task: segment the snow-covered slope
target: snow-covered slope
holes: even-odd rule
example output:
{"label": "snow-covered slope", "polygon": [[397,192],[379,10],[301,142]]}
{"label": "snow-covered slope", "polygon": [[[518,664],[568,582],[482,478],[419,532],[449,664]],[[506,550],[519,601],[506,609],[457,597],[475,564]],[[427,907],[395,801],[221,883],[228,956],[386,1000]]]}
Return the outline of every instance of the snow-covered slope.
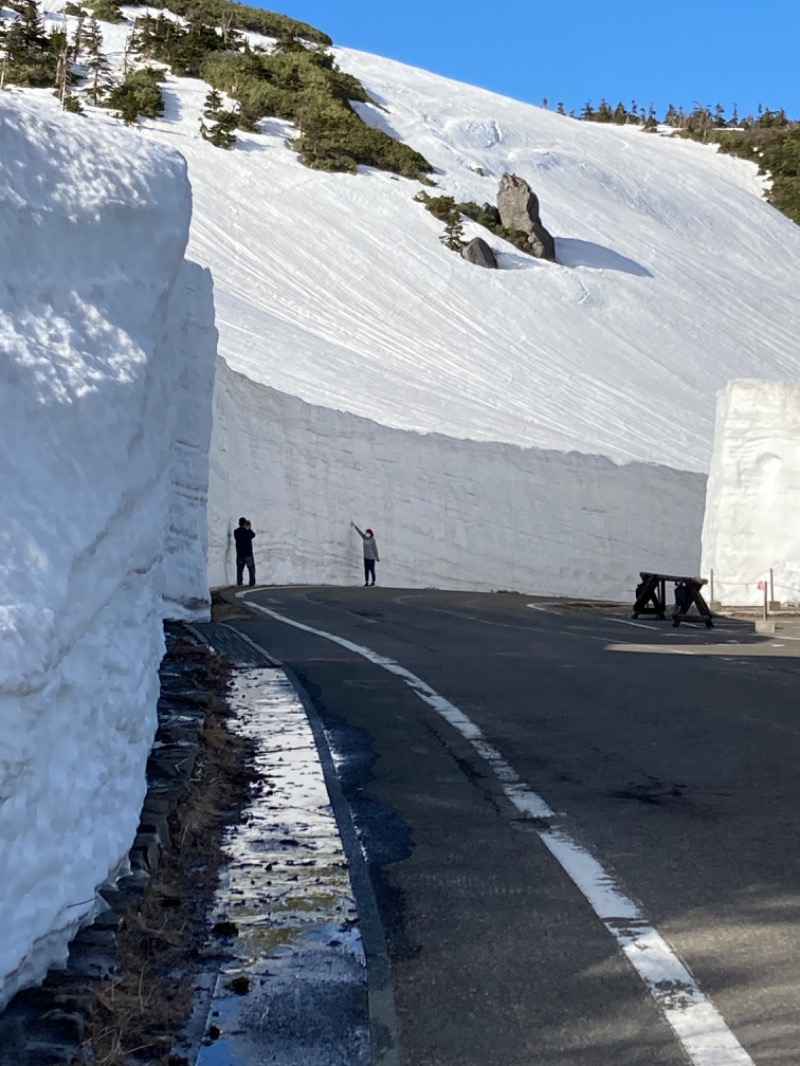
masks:
{"label": "snow-covered slope", "polygon": [[[494,273],[471,266],[440,245],[441,224],[412,199],[421,185],[377,171],[335,176],[306,169],[287,146],[288,123],[265,119],[258,134],[239,134],[236,148],[224,153],[200,139],[198,124],[207,87],[198,81],[168,78],[164,120],[142,123],[147,134],[179,148],[187,158],[195,205],[189,250],[214,274],[221,353],[232,370],[276,391],[270,427],[256,421],[246,443],[240,404],[224,411],[226,394],[218,395],[211,496],[209,577],[213,584],[232,581],[230,527],[242,512],[255,521],[262,578],[305,582],[353,580],[349,518],[353,510],[393,544],[381,577],[389,583],[521,588],[533,591],[628,596],[642,566],[697,571],[702,503],[695,474],[706,474],[711,453],[715,392],[734,376],[792,379],[800,367],[796,306],[800,267],[800,229],[763,202],[756,167],[696,144],[625,128],[585,124],[383,59],[339,49],[340,66],[360,77],[377,104],[359,107],[363,116],[421,150],[436,168],[437,192],[493,203],[504,170],[526,177],[540,197],[544,222],[556,236],[558,265],[534,261],[492,237],[503,269]],[[593,480],[595,460],[571,460],[574,479],[565,485],[566,467],[537,461],[550,450],[641,464],[636,492],[626,471],[610,469],[599,508],[586,499],[567,524],[574,535],[547,538],[532,519]],[[502,507],[479,470],[459,506],[455,482],[478,459],[469,443],[446,471],[435,433],[456,440],[530,448]],[[297,437],[286,418],[294,397],[316,408],[357,417],[341,424],[347,442],[370,422],[360,446],[339,448],[323,434]],[[383,439],[380,427],[409,435],[384,437],[394,461],[417,470],[406,508],[397,506],[396,481],[364,441]],[[662,466],[688,472],[664,493]],[[597,545],[597,558],[585,567],[579,543]],[[108,39],[121,50],[127,28],[107,28]],[[418,543],[418,524],[441,531]],[[245,406],[258,411],[264,396],[255,391]]]}
{"label": "snow-covered slope", "polygon": [[[710,460],[715,392],[734,376],[792,379],[800,366],[796,319],[800,230],[763,202],[755,167],[702,146],[628,128],[585,124],[384,59],[338,49],[339,64],[362,80],[376,104],[358,106],[364,118],[409,142],[434,164],[438,191],[479,202],[495,199],[499,176],[507,170],[525,177],[539,194],[545,223],[556,236],[559,264],[534,261],[492,237],[503,269],[494,273],[471,266],[440,245],[441,225],[413,199],[419,184],[376,171],[338,176],[307,170],[287,147],[288,123],[265,119],[258,134],[239,134],[235,150],[222,152],[201,139],[197,128],[207,87],[200,82],[168,77],[164,119],[144,122],[140,133],[182,150],[188,162],[195,205],[190,254],[214,273],[222,357],[249,379],[290,397],[415,436],[394,439],[397,458],[413,453],[428,475],[420,480],[415,510],[438,526],[454,517],[443,503],[453,479],[434,477],[438,448],[417,450],[417,434],[500,444],[581,454],[644,464],[636,502],[623,482],[603,494],[611,524],[631,531],[619,551],[631,561],[616,590],[627,590],[647,548],[650,558],[678,558],[686,569],[697,569],[699,516],[694,478],[688,477],[662,534],[640,521],[661,489],[659,465],[702,475]],[[319,529],[305,484],[316,479],[316,444],[307,436],[291,452],[273,448],[257,467],[228,452],[212,517],[211,580],[230,580],[228,528],[245,510],[275,543],[278,529],[296,529],[318,549],[305,555],[277,544],[271,558],[294,558],[288,580],[347,580],[347,510],[390,523],[398,560],[424,583],[494,585],[493,568],[478,574],[441,545],[420,559],[413,542],[414,515],[398,518],[389,485],[364,450],[340,455],[361,491],[330,498],[347,502]],[[537,551],[543,569],[526,577],[503,552],[496,560],[511,584],[536,589],[544,574],[570,572],[571,541]],[[493,553],[497,541],[531,533],[526,514],[513,504],[485,522],[482,558]],[[518,496],[544,506],[562,490],[539,470],[518,484]],[[104,26],[106,49],[118,60],[131,27]],[[216,435],[222,440],[238,415],[217,405]],[[575,516],[576,535],[594,533],[583,512]],[[88,121],[112,126],[112,116],[95,110]],[[57,107],[49,94],[39,94],[41,106]]]}
{"label": "snow-covered slope", "polygon": [[761,200],[756,167],[706,147],[625,128],[582,123],[376,57],[339,50],[342,68],[357,74],[384,109],[361,106],[362,113],[423,152],[435,166],[439,192],[494,203],[500,174],[507,169],[527,179],[540,197],[543,222],[557,237],[558,265],[534,261],[509,248],[498,273],[474,268],[441,246],[442,225],[412,199],[420,184],[375,171],[355,177],[310,171],[286,148],[287,124],[267,119],[262,136],[239,135],[239,145],[229,153],[211,148],[196,133],[205,88],[201,83],[170,79],[166,121],[149,124],[154,134],[186,154],[195,201],[190,253],[214,272],[221,354],[235,371],[308,402],[364,416],[394,428],[603,455],[620,462],[644,460],[705,473],[711,455],[715,392],[734,376],[791,379],[800,369],[796,295],[800,281],[800,229]]}
{"label": "snow-covered slope", "polygon": [[[209,274],[183,259],[190,218],[190,191],[181,157],[121,128],[99,128],[65,114],[50,122],[34,104],[0,93],[0,592],[0,931],[0,1003],[18,987],[42,976],[48,964],[65,957],[67,940],[91,907],[96,888],[126,855],[136,830],[145,784],[145,765],[154,733],[165,589],[173,601],[170,612],[189,613],[204,599],[202,550],[185,544],[189,562],[174,563],[177,531],[189,524],[198,543],[196,514],[204,511],[215,335]],[[202,339],[191,320],[202,303]]]}
{"label": "snow-covered slope", "polygon": [[[348,526],[351,509],[392,538],[398,572],[383,568],[384,579],[493,587],[498,567],[514,587],[574,592],[572,584],[549,585],[552,575],[572,572],[573,538],[536,544],[534,572],[497,546],[532,538],[529,516],[519,499],[545,509],[565,491],[535,460],[545,450],[643,463],[636,495],[622,471],[605,486],[602,505],[611,527],[624,531],[615,558],[628,559],[627,568],[608,583],[609,556],[598,558],[594,572],[605,576],[582,593],[628,595],[639,567],[670,558],[687,572],[698,569],[701,513],[694,474],[706,474],[711,452],[715,392],[732,377],[793,378],[800,364],[795,302],[800,272],[800,229],[763,202],[756,167],[695,144],[627,128],[583,123],[383,59],[339,48],[339,65],[360,77],[376,104],[358,105],[363,116],[421,150],[436,168],[437,192],[493,203],[504,170],[526,177],[540,197],[543,221],[556,236],[558,264],[534,261],[492,237],[503,270],[476,269],[440,245],[441,225],[413,199],[421,185],[380,171],[336,176],[305,169],[285,143],[294,132],[285,121],[263,120],[260,134],[239,133],[235,149],[224,153],[201,139],[198,126],[207,87],[198,81],[168,77],[164,119],[142,122],[140,134],[178,148],[187,158],[195,205],[189,253],[214,273],[221,354],[232,369],[286,397],[274,417],[293,408],[291,398],[411,435],[392,438],[395,457],[421,468],[412,512],[396,509],[393,483],[365,447],[319,454],[324,441],[308,436],[285,448],[294,427],[270,426],[271,450],[253,440],[254,466],[244,453],[214,451],[220,476],[212,482],[211,581],[231,581],[229,524],[245,512],[272,546],[260,573],[295,581],[350,580]],[[530,469],[500,512],[488,495],[452,513],[452,473],[437,475],[438,445],[417,447],[419,434],[532,449]],[[472,515],[470,566],[438,539],[418,551],[414,531],[420,519],[441,529]],[[671,518],[654,524],[642,516],[661,507],[662,464],[689,473],[669,491]],[[335,453],[357,489],[335,493],[317,477]],[[218,397],[214,441],[239,439],[236,407],[224,410]],[[577,538],[596,536],[596,507],[575,513],[571,526]],[[130,26],[104,26],[106,49],[121,54]],[[478,573],[473,559],[494,556],[497,563]],[[282,529],[315,548],[299,553]],[[116,120],[96,110],[89,121],[110,124]],[[592,478],[592,459],[577,480]]]}

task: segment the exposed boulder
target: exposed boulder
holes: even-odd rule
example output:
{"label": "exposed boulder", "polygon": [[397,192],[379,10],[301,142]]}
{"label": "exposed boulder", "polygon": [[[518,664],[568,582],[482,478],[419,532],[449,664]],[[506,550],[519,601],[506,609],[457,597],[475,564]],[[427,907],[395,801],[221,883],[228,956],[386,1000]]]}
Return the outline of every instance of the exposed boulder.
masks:
{"label": "exposed boulder", "polygon": [[476,237],[460,250],[462,257],[469,262],[482,267],[496,269],[498,265],[495,255],[491,247],[481,237]]}
{"label": "exposed boulder", "polygon": [[497,207],[502,225],[507,229],[521,231],[528,235],[526,251],[534,257],[555,261],[555,242],[552,236],[541,223],[538,198],[525,179],[504,172],[500,181]]}
{"label": "exposed boulder", "polygon": [[538,223],[532,223],[532,228],[528,240],[528,244],[532,255],[537,258],[541,258],[556,262],[555,245],[554,238],[540,222]]}
{"label": "exposed boulder", "polygon": [[526,180],[515,175],[504,173],[501,178],[498,193],[497,207],[503,226],[509,229],[520,230],[527,233],[531,232],[531,222],[540,222],[539,205],[538,199]]}
{"label": "exposed boulder", "polygon": [[481,209],[484,215],[489,217],[495,225],[500,226],[501,224],[501,218],[498,209],[492,204],[488,202],[484,202]]}

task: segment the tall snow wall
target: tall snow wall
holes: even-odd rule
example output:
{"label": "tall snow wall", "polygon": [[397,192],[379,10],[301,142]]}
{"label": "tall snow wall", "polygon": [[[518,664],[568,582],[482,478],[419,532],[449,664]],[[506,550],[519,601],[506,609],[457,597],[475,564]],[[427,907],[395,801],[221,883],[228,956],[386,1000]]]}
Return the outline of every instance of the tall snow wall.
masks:
{"label": "tall snow wall", "polygon": [[[800,385],[796,382],[734,380],[718,393],[714,443],[702,537],[702,564],[704,576],[714,573],[714,599],[728,606],[760,606],[765,593],[758,586],[762,581],[778,603],[800,603]],[[773,572],[774,589],[769,589],[770,568]]]}
{"label": "tall snow wall", "polygon": [[183,159],[111,123],[99,126],[65,114],[44,118],[41,108],[8,97],[0,101],[0,539],[0,1002],[65,958],[68,940],[92,909],[97,887],[123,863],[136,831],[145,789],[145,766],[155,731],[165,594],[168,614],[193,614],[205,599],[204,513],[215,347],[210,275],[183,259],[192,207]]}
{"label": "tall snow wall", "polygon": [[377,580],[389,586],[485,590],[512,589],[542,594],[631,600],[641,569],[695,574],[698,570],[706,477],[661,466],[635,463],[621,466],[601,457],[420,434],[391,429],[367,419],[311,405],[248,380],[219,360],[216,378],[209,490],[209,581],[212,587],[235,581],[233,530],[240,514],[253,521],[258,581],[273,583],[361,583],[361,542],[350,528],[350,520],[374,528],[381,557]]}

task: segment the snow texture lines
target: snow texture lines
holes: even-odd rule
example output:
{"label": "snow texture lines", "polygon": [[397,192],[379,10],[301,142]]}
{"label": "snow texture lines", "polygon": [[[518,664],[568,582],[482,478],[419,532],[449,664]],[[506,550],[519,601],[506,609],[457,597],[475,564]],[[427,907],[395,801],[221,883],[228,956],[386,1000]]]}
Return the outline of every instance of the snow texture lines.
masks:
{"label": "snow texture lines", "polygon": [[649,921],[633,899],[583,844],[579,843],[541,796],[528,787],[501,754],[485,740],[479,727],[457,707],[396,661],[330,632],[311,627],[256,603],[248,605],[273,619],[335,643],[401,678],[421,699],[446,719],[490,766],[511,803],[519,812],[536,820],[538,836],[589,903],[638,974],[694,1066],[754,1066],[752,1059],[738,1042],[717,1010],[700,988],[694,976]]}

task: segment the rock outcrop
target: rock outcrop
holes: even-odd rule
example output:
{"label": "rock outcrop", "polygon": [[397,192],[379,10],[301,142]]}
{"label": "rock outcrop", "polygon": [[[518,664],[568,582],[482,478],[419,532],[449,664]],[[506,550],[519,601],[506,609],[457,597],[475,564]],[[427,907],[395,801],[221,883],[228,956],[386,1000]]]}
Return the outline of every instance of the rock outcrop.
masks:
{"label": "rock outcrop", "polygon": [[460,250],[462,257],[469,262],[482,267],[496,269],[498,265],[495,255],[491,247],[481,237],[476,237]]}
{"label": "rock outcrop", "polygon": [[555,261],[555,244],[554,239],[541,222],[538,198],[525,180],[515,175],[504,173],[500,181],[497,206],[502,224],[505,228],[525,232],[528,236],[527,244],[524,250],[535,257]]}

